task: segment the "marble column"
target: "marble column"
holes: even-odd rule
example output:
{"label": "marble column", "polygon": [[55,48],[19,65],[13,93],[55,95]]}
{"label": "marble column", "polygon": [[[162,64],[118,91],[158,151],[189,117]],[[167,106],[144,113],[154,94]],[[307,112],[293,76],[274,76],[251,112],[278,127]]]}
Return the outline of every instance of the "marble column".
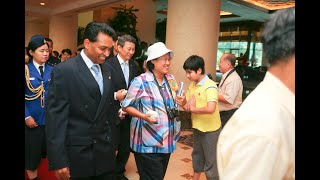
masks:
{"label": "marble column", "polygon": [[168,3],[167,26],[166,35],[166,46],[173,51],[175,55],[172,61],[170,69],[170,73],[174,75],[177,81],[183,81],[185,84],[184,89],[186,90],[190,83],[186,76],[185,72],[183,68],[183,64],[190,55],[198,55],[204,58],[205,64],[205,73],[211,73],[215,79],[216,67],[216,60],[219,34],[220,18],[220,12],[221,0],[203,0],[199,1],[191,0],[170,0]]}

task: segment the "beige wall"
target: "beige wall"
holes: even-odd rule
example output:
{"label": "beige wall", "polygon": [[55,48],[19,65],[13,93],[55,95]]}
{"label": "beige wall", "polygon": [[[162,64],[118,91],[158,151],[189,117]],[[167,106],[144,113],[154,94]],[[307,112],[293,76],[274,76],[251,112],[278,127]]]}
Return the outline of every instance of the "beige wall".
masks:
{"label": "beige wall", "polygon": [[78,21],[78,17],[77,15],[74,15],[70,16],[52,16],[48,22],[46,23],[39,23],[35,22],[31,23],[25,23],[25,42],[26,46],[27,46],[32,35],[42,35],[46,37],[48,37],[53,40],[54,44],[54,50],[58,51],[60,54],[62,49],[68,48],[72,50],[72,51],[76,51],[77,49],[77,35]]}
{"label": "beige wall", "polygon": [[53,50],[55,50],[61,53],[62,49],[68,48],[72,50],[72,51],[76,51],[77,49],[77,38],[78,20],[78,16],[76,15],[71,15],[73,16],[68,16],[64,17],[60,16],[54,16],[50,18],[49,31],[49,37],[53,40],[54,44],[54,46]]}
{"label": "beige wall", "polygon": [[[110,19],[116,15],[115,10],[110,7],[103,7],[103,8],[93,11],[93,19],[94,21],[103,22],[107,22],[107,19]],[[117,7],[119,6],[118,3],[114,3],[112,7],[114,6]],[[116,4],[118,5],[115,5]]]}
{"label": "beige wall", "polygon": [[42,35],[46,37],[50,36],[49,35],[49,23],[40,23],[36,22],[30,23],[31,22],[26,22],[25,25],[25,46],[27,46],[29,42],[31,37],[34,35]]}
{"label": "beige wall", "polygon": [[139,40],[144,41],[148,43],[148,44],[155,43],[156,21],[156,5],[154,0],[135,0],[133,3],[135,8],[139,9],[139,11],[135,13],[137,16],[137,22],[138,20],[137,27],[137,31],[138,29],[137,36],[141,39]]}
{"label": "beige wall", "polygon": [[89,11],[87,12],[79,13],[78,16],[78,26],[81,27],[86,27],[87,24],[93,20],[93,11]]}

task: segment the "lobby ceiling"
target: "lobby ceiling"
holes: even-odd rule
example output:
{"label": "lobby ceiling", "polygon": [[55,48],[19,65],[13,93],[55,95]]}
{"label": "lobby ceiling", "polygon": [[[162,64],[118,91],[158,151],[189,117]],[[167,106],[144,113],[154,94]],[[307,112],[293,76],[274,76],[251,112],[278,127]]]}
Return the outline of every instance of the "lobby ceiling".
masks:
{"label": "lobby ceiling", "polygon": [[[43,22],[48,21],[48,17],[55,15],[59,15],[63,16],[75,14],[98,9],[102,7],[106,6],[123,1],[124,2],[129,0],[25,0],[25,22]],[[269,17],[275,10],[295,6],[295,0],[221,0],[221,11],[231,13],[231,15],[225,15],[221,16],[221,22],[225,22],[244,21],[251,20],[261,22],[265,22]],[[167,4],[168,0],[155,0],[157,4],[156,6],[159,17],[163,17],[167,15],[166,14]],[[45,3],[47,5],[40,5],[41,2]]]}

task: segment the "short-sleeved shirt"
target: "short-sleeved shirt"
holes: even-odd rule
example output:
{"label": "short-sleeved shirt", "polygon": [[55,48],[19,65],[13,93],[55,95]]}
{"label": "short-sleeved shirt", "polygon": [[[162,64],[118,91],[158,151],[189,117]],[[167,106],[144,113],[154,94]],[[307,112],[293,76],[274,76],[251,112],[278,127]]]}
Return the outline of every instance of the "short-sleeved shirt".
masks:
{"label": "short-sleeved shirt", "polygon": [[229,71],[223,74],[220,83],[223,83],[222,86],[220,84],[219,89],[219,94],[223,95],[224,99],[230,103],[224,103],[220,101],[219,104],[219,110],[222,111],[226,111],[231,110],[237,108],[239,108],[242,103],[243,84],[241,79],[237,72],[235,71],[228,76],[227,79],[225,79],[227,75],[231,70],[229,70]]}
{"label": "short-sleeved shirt", "polygon": [[[159,84],[162,91],[163,91],[164,101],[161,95],[153,75],[149,70],[139,76],[134,78],[128,90],[126,97],[122,103],[122,106],[125,107],[131,106],[143,113],[146,114],[148,110],[156,111],[159,115],[158,122],[154,124],[150,124],[142,119],[140,119],[137,117],[132,117],[130,128],[130,146],[133,151],[141,153],[172,153],[176,148],[176,141],[179,139],[181,122],[174,119],[168,118],[166,110],[164,104],[165,103],[168,108],[174,108],[174,98],[171,94],[169,90],[170,86],[164,80],[162,84]],[[168,81],[174,80],[174,75],[166,75]]]}
{"label": "short-sleeved shirt", "polygon": [[217,86],[215,82],[209,79],[207,75],[205,75],[203,79],[199,82],[198,83],[192,82],[189,86],[186,95],[187,100],[189,100],[191,95],[195,95],[196,105],[197,108],[201,108],[206,107],[208,102],[216,102],[216,107],[214,112],[210,114],[199,114],[191,113],[192,124],[192,128],[198,129],[199,131],[206,132],[214,131],[219,129],[221,125],[218,102],[218,90]]}

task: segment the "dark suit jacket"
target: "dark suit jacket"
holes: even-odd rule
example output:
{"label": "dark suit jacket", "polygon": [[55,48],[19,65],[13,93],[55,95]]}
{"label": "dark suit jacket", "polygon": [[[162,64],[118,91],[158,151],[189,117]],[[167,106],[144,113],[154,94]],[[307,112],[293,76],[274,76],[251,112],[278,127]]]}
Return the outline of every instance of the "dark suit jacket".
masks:
{"label": "dark suit jacket", "polygon": [[46,111],[47,149],[50,170],[54,170],[69,166],[72,177],[83,177],[99,175],[106,172],[115,170],[115,153],[114,138],[115,120],[117,116],[113,97],[114,89],[112,83],[112,69],[109,65],[105,63],[101,65],[104,87],[103,95],[100,94],[99,87],[91,72],[80,55],[56,65],[51,74],[51,80],[49,86],[49,92]]}
{"label": "dark suit jacket", "polygon": [[[112,66],[113,70],[112,73],[113,71],[112,77],[113,75],[113,83],[115,88],[115,92],[121,89],[127,89],[124,74],[123,74],[121,66],[117,57],[118,56],[114,56],[114,57],[109,58],[105,61]],[[134,62],[134,60],[130,59],[129,62],[129,84],[128,88],[130,86],[130,82],[132,81],[134,77],[138,76],[139,74],[138,68]],[[118,101],[116,101],[118,111],[120,108],[120,102]],[[117,119],[117,124],[121,123],[120,122],[120,120],[118,117]]]}
{"label": "dark suit jacket", "polygon": [[61,60],[51,55],[50,54],[48,61],[47,59],[46,63],[52,66],[55,66],[61,62]]}

